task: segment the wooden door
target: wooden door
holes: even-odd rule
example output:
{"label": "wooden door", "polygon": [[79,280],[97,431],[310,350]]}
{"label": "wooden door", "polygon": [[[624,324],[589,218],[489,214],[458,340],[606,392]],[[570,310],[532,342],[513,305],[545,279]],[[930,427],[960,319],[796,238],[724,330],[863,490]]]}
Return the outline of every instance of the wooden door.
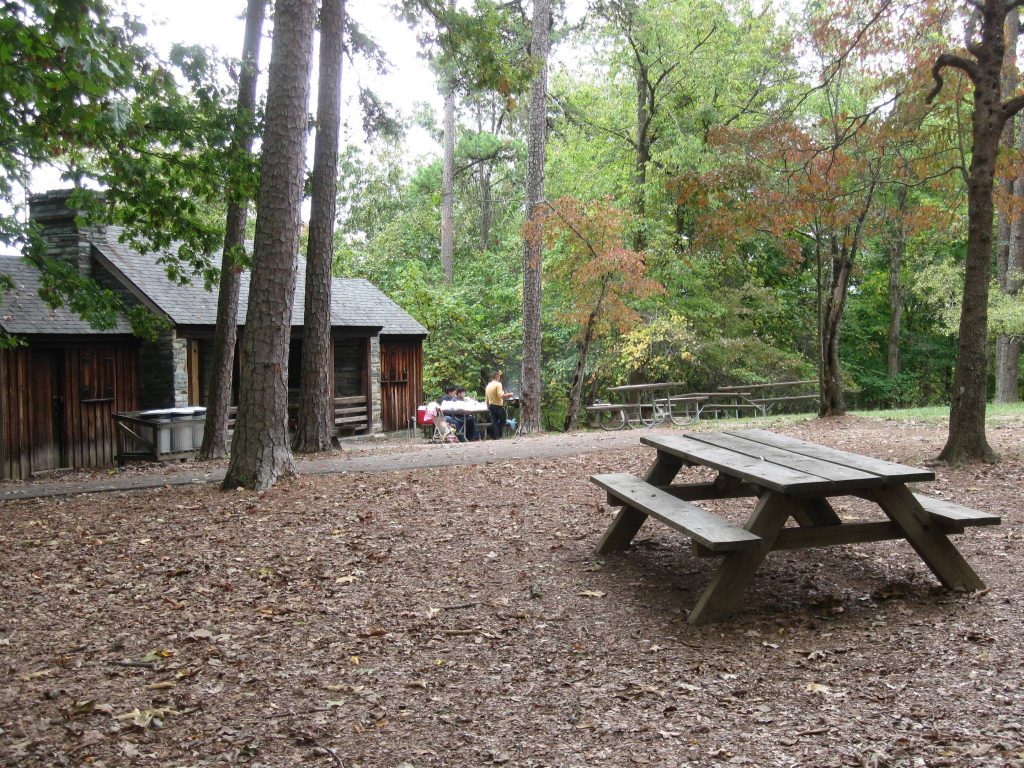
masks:
{"label": "wooden door", "polygon": [[63,350],[32,350],[30,370],[31,389],[29,393],[31,405],[29,413],[30,427],[30,469],[32,473],[65,467],[65,443],[63,425]]}
{"label": "wooden door", "polygon": [[422,397],[422,348],[420,339],[410,340],[382,339],[380,344],[381,370],[381,410],[383,431],[388,432],[408,428]]}

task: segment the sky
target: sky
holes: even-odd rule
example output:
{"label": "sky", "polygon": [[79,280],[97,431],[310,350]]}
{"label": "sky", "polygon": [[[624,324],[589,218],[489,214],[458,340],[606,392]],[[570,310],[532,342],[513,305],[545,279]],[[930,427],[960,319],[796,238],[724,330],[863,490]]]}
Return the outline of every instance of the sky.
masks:
{"label": "sky", "polygon": [[[415,34],[404,22],[396,20],[391,7],[395,0],[363,0],[346,4],[355,22],[382,47],[391,63],[389,75],[380,75],[364,61],[346,62],[343,71],[343,97],[350,99],[349,109],[343,109],[342,144],[365,142],[358,105],[354,101],[359,85],[369,87],[408,117],[418,103],[427,102],[434,108],[439,124],[442,99],[437,88],[437,82],[426,61],[418,55],[420,47]],[[148,28],[147,36],[156,49],[165,54],[175,42],[205,45],[237,59],[241,54],[246,0],[176,0],[170,3],[165,0],[125,0],[130,11],[141,18]],[[440,146],[423,129],[413,128],[405,137],[407,159],[413,161],[427,154],[440,154]],[[587,4],[582,0],[567,0],[563,12],[571,25],[579,22]],[[260,84],[265,89],[266,63],[269,59],[271,42],[265,35],[260,57],[264,60]],[[564,65],[575,60],[574,54],[563,46],[552,54],[553,60]],[[317,50],[314,50],[313,77],[310,112],[315,114]]]}
{"label": "sky", "polygon": [[[425,61],[416,55],[419,48],[414,32],[404,23],[395,19],[387,0],[364,0],[353,13],[353,18],[386,51],[391,64],[390,74],[381,76],[365,62],[345,63],[342,77],[344,97],[341,144],[363,144],[365,140],[358,105],[355,101],[358,84],[372,88],[384,101],[389,102],[407,116],[418,102],[429,102],[437,111],[442,107],[434,77]],[[224,56],[240,58],[243,44],[245,0],[126,0],[128,11],[140,18],[147,27],[147,40],[164,57],[175,43],[195,44],[214,48]],[[423,129],[415,128],[406,137],[409,161],[440,153],[440,147]],[[54,168],[40,168],[33,176],[33,192],[66,186]],[[265,35],[261,50],[262,65],[259,85],[262,91],[266,86],[266,71],[272,41]],[[315,113],[317,50],[314,51],[310,112]],[[312,165],[313,137],[311,132],[308,143],[308,165]]]}
{"label": "sky", "polygon": [[[425,61],[416,55],[419,48],[414,32],[404,23],[395,19],[387,0],[367,0],[358,4],[350,3],[349,8],[354,20],[386,51],[391,63],[391,73],[381,76],[365,62],[346,63],[343,69],[343,93],[347,108],[343,108],[342,143],[363,143],[364,139],[358,107],[354,100],[358,84],[372,88],[381,98],[408,114],[417,102],[427,101],[439,110],[441,103],[434,78]],[[177,0],[171,4],[163,0],[127,0],[128,9],[147,24],[147,37],[158,51],[166,53],[174,42],[202,45],[215,48],[224,55],[238,58],[242,53],[245,0]],[[440,150],[425,132],[418,131],[409,137],[411,153],[416,156]],[[261,51],[264,64],[261,74],[261,85],[265,88],[266,63],[269,59],[271,42],[266,36]],[[315,112],[316,85],[315,80],[317,51],[314,51],[314,71],[310,111]]]}

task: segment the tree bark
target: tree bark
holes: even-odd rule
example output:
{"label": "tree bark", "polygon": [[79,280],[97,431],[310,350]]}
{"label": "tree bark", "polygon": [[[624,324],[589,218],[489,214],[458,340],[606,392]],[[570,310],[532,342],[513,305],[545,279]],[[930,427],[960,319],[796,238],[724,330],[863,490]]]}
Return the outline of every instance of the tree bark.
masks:
{"label": "tree bark", "polygon": [[539,220],[544,198],[544,177],[546,152],[547,78],[551,17],[549,0],[535,0],[533,16],[531,54],[539,66],[530,89],[528,119],[526,192],[526,213],[528,224],[524,247],[523,277],[523,348],[521,394],[521,418],[523,431],[530,433],[541,431],[541,312],[543,236]]}
{"label": "tree bark", "polygon": [[[231,402],[234,360],[238,328],[238,304],[249,200],[240,189],[229,189],[224,244],[219,282],[218,304],[203,442],[197,455],[199,459],[222,458],[228,453],[228,425]],[[251,153],[255,134],[254,119],[258,73],[258,62],[266,0],[248,0],[238,95],[233,152],[247,155]]]}
{"label": "tree bark", "polygon": [[[445,282],[450,285],[454,282],[454,190],[455,168],[455,103],[454,80],[450,73],[444,72],[441,76],[443,81],[442,85],[444,93],[443,138],[443,156],[441,202],[441,259]],[[448,0],[449,12],[455,8],[454,0]]]}
{"label": "tree bark", "polygon": [[849,280],[852,269],[852,257],[841,243],[833,242],[832,247],[833,252],[830,287],[823,318],[821,341],[821,382],[819,417],[838,416],[845,413],[845,404],[843,396],[839,354],[840,327],[848,291]]}
{"label": "tree bark", "polygon": [[577,360],[569,393],[568,407],[564,424],[564,431],[568,432],[576,429],[578,421],[578,413],[581,403],[582,391],[589,352],[593,339],[593,330],[601,311],[604,300],[607,283],[604,283],[595,306],[590,313],[582,336],[577,345]]}
{"label": "tree bark", "polygon": [[300,395],[294,440],[294,448],[301,453],[329,450],[334,433],[333,393],[331,389],[331,300],[334,231],[337,195],[337,179],[345,9],[344,0],[321,0],[318,96],[313,170],[311,176],[311,211],[307,248],[303,342],[301,362]]}
{"label": "tree bark", "polygon": [[493,215],[492,210],[492,183],[491,179],[492,169],[488,163],[481,163],[479,174],[479,180],[481,192],[481,204],[479,238],[479,250],[484,253],[489,248],[491,224]]}
{"label": "tree bark", "polygon": [[973,144],[968,179],[968,235],[964,291],[959,332],[957,363],[954,377],[948,440],[938,458],[950,462],[972,460],[993,461],[997,456],[987,442],[985,427],[987,376],[988,293],[992,255],[994,174],[999,142],[1008,114],[1001,99],[1001,76],[1005,49],[1003,32],[1006,10],[1005,0],[986,0],[979,9],[981,17],[980,38],[970,47],[974,58],[971,76],[974,87],[972,122]]}
{"label": "tree bark", "polygon": [[637,227],[633,236],[633,251],[642,251],[645,246],[644,220],[646,205],[646,190],[647,174],[651,153],[651,121],[653,114],[653,91],[648,80],[647,72],[638,53],[636,58],[636,120],[637,124],[636,145],[636,158],[634,172],[634,212],[637,218]]}
{"label": "tree bark", "polygon": [[[995,403],[1020,402],[1019,375],[1021,352],[1021,339],[1017,336],[1001,333],[996,336],[995,387]],[[997,265],[1002,271],[997,276],[997,282],[1002,292],[1009,296],[1016,296],[1020,290],[1022,271],[1024,267],[1024,218],[1019,213],[1010,225],[1010,240],[1006,255],[1005,263]],[[1024,176],[1019,176],[1013,183],[1012,195],[1018,201],[1024,201]],[[1017,146],[1019,151],[1024,151],[1024,130],[1017,130]]]}
{"label": "tree bark", "polygon": [[[998,216],[997,284],[1004,294],[1012,296],[1018,293],[1020,285],[1020,272],[1024,264],[1024,220],[1019,212],[1015,215],[1009,214],[1014,205],[1006,205]],[[1019,402],[1020,398],[1019,388],[1020,338],[1003,333],[996,335],[995,384],[995,403]],[[1014,9],[1007,17],[1005,24],[1007,49],[1011,60],[1004,69],[1004,98],[1012,97],[1019,81],[1015,56],[1020,26],[1018,9]],[[1024,130],[1015,130],[1018,117],[1006,121],[1003,133],[1003,143],[1008,148],[1024,149]],[[1006,200],[1012,200],[1019,205],[1024,198],[1024,177],[1019,176],[1001,181],[1002,190]]]}
{"label": "tree bark", "polygon": [[280,476],[295,473],[288,437],[288,358],[296,275],[296,258],[301,210],[315,0],[278,0],[275,6],[275,27],[269,76],[252,273],[241,356],[239,406],[230,464],[222,487],[247,487],[258,491],[271,487]]}

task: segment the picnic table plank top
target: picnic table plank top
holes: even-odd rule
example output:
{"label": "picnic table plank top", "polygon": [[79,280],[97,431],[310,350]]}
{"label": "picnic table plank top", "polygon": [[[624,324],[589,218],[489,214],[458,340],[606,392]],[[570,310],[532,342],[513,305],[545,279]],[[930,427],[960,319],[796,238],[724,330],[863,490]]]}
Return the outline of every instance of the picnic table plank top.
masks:
{"label": "picnic table plank top", "polygon": [[878,487],[884,483],[884,479],[875,474],[867,472],[851,467],[833,463],[817,458],[780,449],[763,443],[757,442],[734,432],[701,434],[702,441],[746,455],[818,476],[831,481],[838,487],[849,486],[857,488]]}
{"label": "picnic table plank top", "polygon": [[713,445],[700,439],[702,435],[693,434],[686,436],[642,437],[641,442],[657,449],[698,464],[702,464],[763,487],[782,493],[797,492],[825,492],[834,487],[833,481],[814,475]]}
{"label": "picnic table plank top", "polygon": [[930,481],[936,479],[933,471],[890,462],[859,454],[851,453],[759,429],[738,430],[731,433],[762,444],[871,473],[884,478],[889,482],[904,482]]}
{"label": "picnic table plank top", "polygon": [[683,382],[662,382],[660,383],[622,385],[614,387],[609,387],[607,391],[614,392],[622,392],[639,391],[654,390],[676,388],[686,386]]}
{"label": "picnic table plank top", "polygon": [[758,384],[733,385],[720,387],[718,391],[728,391],[752,388],[768,389],[773,388],[779,388],[793,386],[804,386],[817,384],[817,380],[803,380],[801,381],[792,381]]}
{"label": "picnic table plank top", "polygon": [[683,436],[643,437],[641,442],[696,464],[702,464],[762,487],[782,493],[807,495],[880,488],[896,483],[935,479],[932,472],[833,449],[760,430],[739,430],[720,433],[696,433]]}

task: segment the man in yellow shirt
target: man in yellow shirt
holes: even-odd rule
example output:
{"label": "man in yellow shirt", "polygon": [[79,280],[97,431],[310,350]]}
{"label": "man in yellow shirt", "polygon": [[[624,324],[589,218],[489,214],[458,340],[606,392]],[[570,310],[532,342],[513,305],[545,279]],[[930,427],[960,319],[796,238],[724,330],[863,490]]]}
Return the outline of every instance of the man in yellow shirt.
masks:
{"label": "man in yellow shirt", "polygon": [[505,401],[514,397],[512,392],[504,392],[501,382],[502,371],[498,370],[493,373],[492,379],[485,389],[485,399],[491,420],[490,429],[492,439],[500,439],[507,420],[507,413],[504,405]]}

